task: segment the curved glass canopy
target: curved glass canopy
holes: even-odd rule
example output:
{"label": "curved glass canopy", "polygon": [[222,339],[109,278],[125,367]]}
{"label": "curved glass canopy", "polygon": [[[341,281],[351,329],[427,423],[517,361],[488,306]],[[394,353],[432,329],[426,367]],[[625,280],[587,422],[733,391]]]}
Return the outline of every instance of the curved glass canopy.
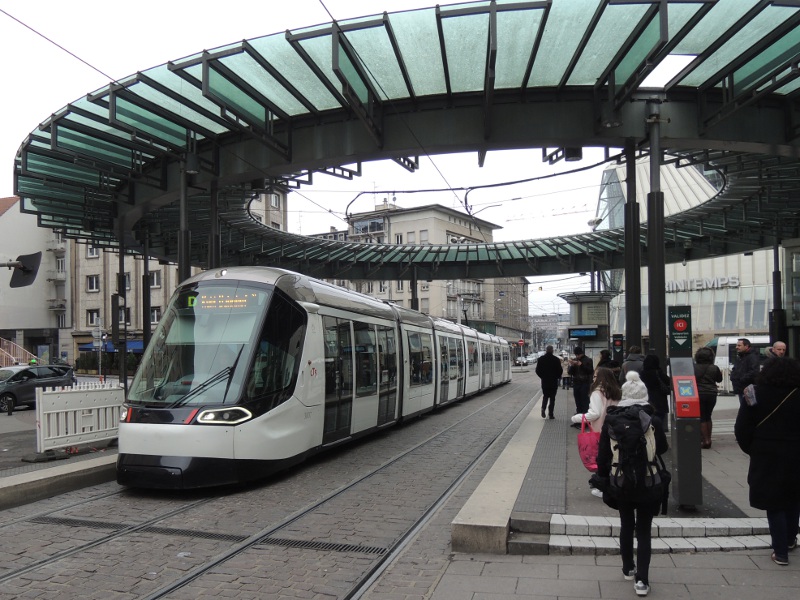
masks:
{"label": "curved glass canopy", "polygon": [[679,261],[688,240],[697,258],[763,247],[782,237],[798,236],[798,161],[800,10],[795,3],[763,0],[565,0],[468,2],[466,3],[360,18],[246,40],[177,60],[114,82],[58,110],[22,142],[15,164],[15,189],[24,211],[38,215],[39,224],[97,244],[139,249],[147,237],[151,255],[177,259],[182,166],[189,157],[199,157],[199,173],[190,177],[188,192],[191,263],[209,267],[210,236],[220,239],[220,264],[270,264],[327,276],[352,268],[354,278],[402,279],[413,266],[430,278],[547,274],[623,266],[623,232],[613,229],[559,238],[456,247],[369,245],[303,238],[263,226],[248,217],[247,205],[253,194],[277,188],[291,190],[312,183],[315,172],[352,179],[361,169],[341,166],[388,158],[413,171],[419,154],[476,151],[481,159],[492,150],[519,148],[622,147],[629,142],[642,151],[649,149],[647,102],[659,101],[663,120],[661,147],[678,167],[693,165],[721,172],[726,185],[716,198],[667,217],[666,260]]}

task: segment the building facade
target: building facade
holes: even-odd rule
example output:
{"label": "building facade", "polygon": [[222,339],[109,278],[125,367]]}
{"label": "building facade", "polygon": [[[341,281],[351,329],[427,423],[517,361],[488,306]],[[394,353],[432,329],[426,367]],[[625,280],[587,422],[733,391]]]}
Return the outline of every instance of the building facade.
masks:
{"label": "building facade", "polygon": [[[526,351],[531,338],[528,314],[528,282],[523,276],[505,278],[452,280],[419,280],[417,294],[420,312],[460,323],[468,324],[476,329],[501,336],[510,342],[525,341]],[[384,243],[402,245],[491,243],[496,225],[440,205],[430,205],[405,209],[386,199],[372,211],[353,214],[349,218],[349,227],[345,230],[333,230],[313,237],[334,240],[367,243]],[[343,278],[332,281],[341,286],[407,307],[411,307],[412,293],[410,280],[387,281],[349,280]]]}

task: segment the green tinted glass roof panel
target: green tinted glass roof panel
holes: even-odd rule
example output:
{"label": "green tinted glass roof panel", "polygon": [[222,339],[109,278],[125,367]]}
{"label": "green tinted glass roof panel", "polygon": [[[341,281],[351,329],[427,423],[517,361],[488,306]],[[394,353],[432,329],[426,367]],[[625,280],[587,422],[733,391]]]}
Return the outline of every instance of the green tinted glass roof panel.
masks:
{"label": "green tinted glass roof panel", "polygon": [[451,85],[453,93],[479,91],[484,88],[485,68],[480,68],[486,64],[487,56],[487,45],[489,33],[489,14],[480,14],[476,15],[464,15],[456,17],[443,18],[442,25]]}
{"label": "green tinted glass roof panel", "polygon": [[[738,1],[717,2],[713,7],[689,33],[677,44],[672,53],[687,55],[698,55],[703,52],[752,8],[760,0],[736,0]],[[672,28],[672,15],[679,6],[672,4],[669,6],[670,26],[670,36],[677,31]]]}
{"label": "green tinted glass roof panel", "polygon": [[497,13],[497,41],[498,45],[496,63],[496,76],[495,89],[518,88],[522,86],[524,74],[540,27],[544,10],[528,10],[526,11],[505,11]]}
{"label": "green tinted glass roof panel", "polygon": [[757,44],[775,28],[776,24],[783,22],[796,13],[798,9],[790,7],[769,6],[747,24],[720,48],[681,81],[681,85],[700,86],[719,71],[726,67],[746,50]]}
{"label": "green tinted glass roof panel", "polygon": [[381,99],[396,99],[407,98],[409,94],[387,32],[384,27],[372,27],[364,29],[346,32],[345,36],[353,48],[371,80],[374,88]]}
{"label": "green tinted glass roof panel", "polygon": [[[535,60],[528,87],[555,86],[560,82],[570,62],[580,43],[583,34],[601,0],[571,0],[567,2],[557,2],[552,5],[549,18],[545,28],[540,49]],[[572,27],[562,27],[563,23],[571,23]]]}
{"label": "green tinted glass roof panel", "polygon": [[734,86],[734,94],[738,96],[754,85],[761,79],[768,75],[772,75],[777,68],[796,58],[800,52],[800,26],[795,28],[771,45],[743,66],[734,72],[733,76]]}
{"label": "green tinted glass roof panel", "polygon": [[606,67],[629,37],[644,15],[650,5],[631,4],[607,6],[596,28],[580,58],[568,82],[569,85],[594,85]]}
{"label": "green tinted glass roof panel", "polygon": [[617,91],[633,77],[635,76],[639,68],[659,47],[661,40],[661,25],[659,16],[657,13],[651,20],[633,45],[625,55],[617,67],[614,72],[614,78],[617,89]]}
{"label": "green tinted glass roof panel", "polygon": [[117,96],[115,100],[116,110],[114,115],[116,119],[131,126],[137,130],[151,135],[176,148],[185,148],[187,136],[187,129],[136,105],[121,97]]}
{"label": "green tinted glass roof panel", "polygon": [[75,183],[90,186],[100,186],[100,180],[98,172],[92,169],[87,168],[62,160],[56,159],[29,151],[26,155],[26,163],[27,171],[33,174],[41,175],[46,177],[69,181]]}
{"label": "green tinted glass roof panel", "polygon": [[208,86],[209,92],[218,98],[241,117],[247,120],[252,124],[262,129],[266,127],[267,117],[266,108],[214,68],[212,64],[208,66]]}
{"label": "green tinted glass roof panel", "polygon": [[252,87],[273,103],[281,110],[292,116],[307,112],[306,108],[288,90],[266,71],[249,55],[245,53],[241,53],[221,58],[220,62],[235,72]]}
{"label": "green tinted glass roof panel", "polygon": [[341,90],[341,84],[332,69],[332,44],[331,35],[299,41],[301,46],[324,75],[330,82],[335,89]]}
{"label": "green tinted glass roof panel", "polygon": [[341,105],[338,102],[287,41],[284,34],[261,37],[250,41],[251,46],[284,77],[319,111],[337,108]]}
{"label": "green tinted glass roof panel", "polygon": [[439,41],[434,8],[389,15],[389,18],[394,30],[401,53],[405,61],[415,93],[419,96],[424,96],[445,93],[444,69],[439,48]]}
{"label": "green tinted glass roof panel", "polygon": [[80,132],[59,126],[55,133],[55,141],[57,147],[76,152],[88,156],[94,157],[105,162],[126,168],[131,168],[133,164],[133,153],[130,149],[114,145],[102,140],[88,136]]}
{"label": "green tinted glass roof panel", "polygon": [[338,69],[344,79],[353,91],[358,99],[365,107],[368,105],[370,96],[367,85],[342,45],[337,46]]}
{"label": "green tinted glass roof panel", "polygon": [[202,91],[196,86],[166,69],[156,69],[143,74],[154,80],[187,101],[183,102],[178,101],[145,83],[141,82],[129,88],[138,96],[156,104],[171,113],[196,123],[200,127],[216,134],[224,133],[228,129],[224,126],[193,109],[192,105],[215,114],[219,112],[219,107],[208,99],[202,96]]}

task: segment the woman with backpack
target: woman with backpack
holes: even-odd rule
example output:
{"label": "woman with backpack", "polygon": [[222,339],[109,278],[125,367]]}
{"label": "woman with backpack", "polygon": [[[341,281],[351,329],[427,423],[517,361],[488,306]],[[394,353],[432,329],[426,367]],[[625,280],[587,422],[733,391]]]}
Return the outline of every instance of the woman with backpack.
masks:
{"label": "woman with backpack", "polygon": [[697,384],[700,406],[701,449],[710,449],[712,444],[711,436],[712,432],[712,413],[717,401],[718,389],[716,384],[722,382],[723,376],[719,367],[714,364],[715,356],[714,351],[708,347],[700,347],[695,354],[695,359],[694,371]]}
{"label": "woman with backpack", "polygon": [[756,383],[744,389],[744,404],[740,407],[735,424],[735,436],[740,447],[750,458],[748,478],[750,506],[766,511],[773,550],[771,560],[782,567],[789,564],[788,551],[797,548],[798,522],[800,515],[800,464],[796,459],[800,452],[800,363],[796,359],[775,357],[767,361],[756,378]]}
{"label": "woman with backpack", "polygon": [[[610,507],[620,512],[620,547],[623,575],[626,580],[634,580],[634,590],[639,597],[649,594],[649,567],[651,556],[651,529],[653,517],[660,511],[669,482],[669,475],[658,470],[659,456],[668,450],[668,442],[660,419],[654,415],[654,407],[648,401],[647,389],[636,371],[628,371],[621,392],[622,400],[616,405],[608,408],[601,433],[597,459],[598,469],[592,479],[603,492],[603,500]],[[633,541],[635,531],[637,542],[636,561],[634,557]]]}

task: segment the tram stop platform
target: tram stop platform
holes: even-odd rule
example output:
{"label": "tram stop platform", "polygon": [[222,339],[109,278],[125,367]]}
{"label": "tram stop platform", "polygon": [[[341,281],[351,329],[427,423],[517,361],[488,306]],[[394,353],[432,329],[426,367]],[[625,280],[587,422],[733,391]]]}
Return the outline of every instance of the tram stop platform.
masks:
{"label": "tram stop platform", "polygon": [[[570,427],[570,417],[575,412],[572,390],[558,389],[555,419],[542,419],[540,409],[541,391],[533,397],[533,406],[516,433],[452,523],[452,551],[464,553],[586,555],[618,554],[619,520],[616,512],[590,493],[588,482],[591,474],[584,467],[578,454],[576,437],[580,430]],[[714,412],[712,449],[701,450],[702,470],[702,503],[693,507],[680,507],[672,488],[667,515],[655,517],[653,529],[653,553],[726,551],[765,549],[771,547],[765,512],[749,507],[747,479],[749,459],[736,444],[733,431],[738,405],[738,397],[720,395]],[[663,457],[671,468],[672,449]]]}

